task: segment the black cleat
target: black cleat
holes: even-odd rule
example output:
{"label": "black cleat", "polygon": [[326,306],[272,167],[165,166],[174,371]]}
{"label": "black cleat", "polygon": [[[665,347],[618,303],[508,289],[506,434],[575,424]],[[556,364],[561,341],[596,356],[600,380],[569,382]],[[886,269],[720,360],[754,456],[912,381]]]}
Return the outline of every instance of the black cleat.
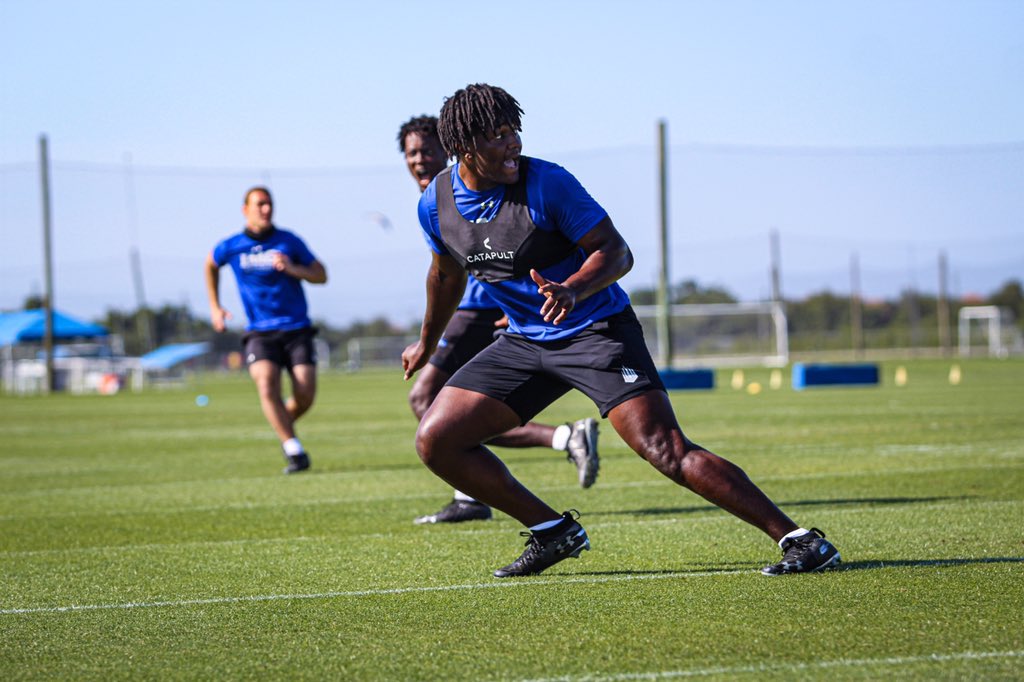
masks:
{"label": "black cleat", "polygon": [[307,452],[303,452],[296,455],[285,455],[285,459],[288,464],[283,470],[283,473],[287,475],[301,472],[310,469],[310,460]]}
{"label": "black cleat", "polygon": [[821,571],[834,567],[840,563],[841,557],[839,552],[832,543],[826,540],[823,532],[816,528],[813,528],[805,534],[784,541],[782,546],[783,556],[782,562],[764,567],[760,572],[765,575],[772,576],[795,573],[801,573]]}
{"label": "black cleat", "polygon": [[521,532],[520,535],[527,537],[526,548],[518,559],[512,563],[495,571],[493,575],[498,578],[517,577],[539,574],[549,567],[567,558],[578,558],[582,550],[590,550],[590,543],[586,532],[577,521],[579,514],[575,509],[562,513],[563,521],[547,531],[533,532]]}
{"label": "black cleat", "polygon": [[567,446],[567,459],[576,465],[578,472],[579,483],[581,487],[588,488],[593,485],[596,480],[599,468],[598,443],[598,421],[592,418],[578,420],[572,424],[567,424],[571,429],[571,434]]}
{"label": "black cleat", "polygon": [[448,523],[456,523],[477,520],[487,520],[492,518],[492,509],[482,502],[453,499],[450,503],[434,514],[414,518],[414,523],[419,524]]}

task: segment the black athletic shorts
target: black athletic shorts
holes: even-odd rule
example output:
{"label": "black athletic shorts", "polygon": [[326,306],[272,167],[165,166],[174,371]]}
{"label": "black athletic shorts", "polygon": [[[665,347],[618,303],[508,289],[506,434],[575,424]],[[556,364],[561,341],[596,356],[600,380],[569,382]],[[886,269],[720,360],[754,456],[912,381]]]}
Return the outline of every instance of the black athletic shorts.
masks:
{"label": "black athletic shorts", "polygon": [[313,339],[317,332],[312,326],[300,329],[283,331],[250,332],[243,337],[242,342],[246,363],[248,365],[260,360],[268,360],[281,367],[288,368],[305,364],[316,364],[317,360]]}
{"label": "black athletic shorts", "polygon": [[617,405],[652,389],[665,390],[645,342],[641,326],[630,306],[622,311],[592,325],[574,337],[558,341],[538,342],[505,332],[500,333],[496,341],[481,352],[449,380],[446,385],[474,391],[502,401],[517,413],[524,424],[572,388],[578,389],[594,401],[604,418]]}
{"label": "black athletic shorts", "polygon": [[461,309],[456,311],[449,323],[435,353],[430,357],[429,362],[449,375],[454,374],[480,352],[494,341],[496,331],[495,322],[504,315],[500,309],[492,308],[490,309]]}

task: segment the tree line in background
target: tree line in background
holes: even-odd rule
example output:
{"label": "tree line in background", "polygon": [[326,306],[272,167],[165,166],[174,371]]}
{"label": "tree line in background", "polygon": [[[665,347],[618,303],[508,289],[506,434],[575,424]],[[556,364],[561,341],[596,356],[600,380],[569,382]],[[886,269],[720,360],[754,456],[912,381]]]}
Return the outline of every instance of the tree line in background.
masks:
{"label": "tree line in background", "polygon": [[[854,316],[860,314],[861,349],[920,348],[941,346],[939,327],[940,303],[938,297],[906,289],[896,300],[860,300],[826,291],[814,294],[802,300],[785,300],[785,306],[788,323],[789,345],[792,352],[827,350],[850,350],[854,343]],[[960,309],[966,306],[993,305],[1010,311],[1016,326],[1024,332],[1024,288],[1019,280],[1009,280],[989,296],[983,298],[957,299],[948,301],[950,334],[955,344],[957,318]],[[723,288],[702,286],[694,280],[687,280],[670,288],[670,303],[678,304],[737,303],[737,299]],[[656,301],[656,292],[650,288],[629,292],[635,305],[653,305]]]}
{"label": "tree line in background", "polygon": [[[123,339],[125,354],[140,355],[168,343],[207,341],[212,344],[214,358],[240,349],[242,332],[231,330],[220,334],[214,333],[207,319],[197,317],[185,306],[165,305],[159,308],[143,308],[133,311],[110,310],[97,322]],[[940,303],[937,297],[907,290],[894,300],[859,301],[863,349],[940,347],[938,324]],[[850,350],[854,331],[855,299],[825,291],[800,300],[785,300],[791,351]],[[333,350],[345,347],[352,338],[418,334],[419,324],[402,327],[381,316],[368,322],[359,321],[345,327],[334,327],[317,321],[321,337]],[[970,305],[994,305],[1010,311],[1017,326],[1024,332],[1024,288],[1019,280],[1010,280],[986,298],[949,300],[951,333],[954,340],[957,315],[960,308]],[[737,303],[737,299],[723,287],[706,287],[693,280],[685,280],[670,288],[670,303],[678,304]],[[651,289],[637,289],[629,293],[634,305],[653,305],[657,294]],[[34,295],[26,300],[25,309],[42,307],[43,301]]]}

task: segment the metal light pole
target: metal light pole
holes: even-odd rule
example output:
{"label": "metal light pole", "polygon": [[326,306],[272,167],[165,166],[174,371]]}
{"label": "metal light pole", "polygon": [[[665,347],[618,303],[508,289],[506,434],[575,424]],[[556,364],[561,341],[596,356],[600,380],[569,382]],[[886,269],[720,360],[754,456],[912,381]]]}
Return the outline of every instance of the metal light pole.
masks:
{"label": "metal light pole", "polygon": [[667,123],[663,118],[658,124],[659,214],[659,233],[660,265],[657,303],[658,307],[657,326],[657,333],[660,364],[663,369],[671,369],[673,352],[670,312],[671,304],[669,291],[670,287],[668,228],[667,133]]}
{"label": "metal light pole", "polygon": [[51,229],[51,207],[49,174],[48,141],[46,135],[41,135],[39,139],[43,229],[44,259],[44,315],[45,319],[44,334],[44,351],[46,374],[44,391],[48,393],[55,390],[54,356],[53,287],[52,264]]}

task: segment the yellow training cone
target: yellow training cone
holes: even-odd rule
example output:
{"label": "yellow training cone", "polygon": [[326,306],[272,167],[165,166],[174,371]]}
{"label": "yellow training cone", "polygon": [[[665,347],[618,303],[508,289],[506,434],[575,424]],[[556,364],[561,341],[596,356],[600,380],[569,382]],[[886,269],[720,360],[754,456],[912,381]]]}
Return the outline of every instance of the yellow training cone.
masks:
{"label": "yellow training cone", "polygon": [[782,372],[778,369],[773,369],[770,375],[769,383],[770,389],[776,390],[782,387]]}
{"label": "yellow training cone", "polygon": [[898,366],[895,372],[894,379],[896,385],[901,387],[906,385],[908,380],[908,374],[906,368],[902,366]]}
{"label": "yellow training cone", "polygon": [[761,383],[756,382],[751,382],[746,389],[748,394],[752,395],[756,395],[760,393],[762,389]]}
{"label": "yellow training cone", "polygon": [[960,384],[962,378],[961,367],[957,364],[953,364],[950,369],[949,373],[948,378],[950,384],[955,386]]}
{"label": "yellow training cone", "polygon": [[744,374],[742,370],[738,369],[733,371],[731,382],[731,387],[735,390],[739,390],[743,388],[744,384]]}

